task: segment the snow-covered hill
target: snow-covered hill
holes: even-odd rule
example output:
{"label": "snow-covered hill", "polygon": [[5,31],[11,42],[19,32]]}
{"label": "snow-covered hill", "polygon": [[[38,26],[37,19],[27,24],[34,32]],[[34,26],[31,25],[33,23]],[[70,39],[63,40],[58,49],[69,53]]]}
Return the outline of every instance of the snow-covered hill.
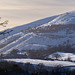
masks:
{"label": "snow-covered hill", "polygon": [[75,53],[71,53],[59,52],[55,52],[51,54],[47,57],[53,59],[63,60],[70,61],[70,60],[75,61]]}
{"label": "snow-covered hill", "polygon": [[48,23],[53,24],[75,24],[75,11],[71,11],[73,12],[68,12],[64,14],[62,14],[50,22]]}
{"label": "snow-covered hill", "polygon": [[36,21],[26,24],[12,28],[5,30],[0,32],[0,41],[4,36],[1,35],[6,35],[6,37],[10,36],[11,35],[19,33],[26,29],[31,28],[33,28],[41,25],[47,23],[51,21],[59,15],[54,16],[50,17],[49,17]]}
{"label": "snow-covered hill", "polygon": [[56,17],[56,18],[49,22],[41,26],[54,25],[60,25],[58,24],[64,25],[71,24],[75,24],[75,11],[70,11],[72,12],[68,12],[60,15]]}
{"label": "snow-covered hill", "polygon": [[32,64],[40,64],[41,63],[45,65],[46,66],[54,67],[57,66],[61,66],[59,65],[64,66],[75,66],[75,63],[71,62],[67,62],[66,60],[66,62],[62,61],[49,61],[45,60],[33,59],[6,59],[2,60],[0,60],[0,61],[4,61],[5,60],[8,61],[13,61],[19,63],[28,63],[28,62]]}
{"label": "snow-covered hill", "polygon": [[[74,49],[75,43],[75,12],[73,11],[74,12],[70,12],[57,16],[55,16],[47,18],[34,22],[24,25],[13,28],[0,32],[0,53],[2,53],[9,54],[13,49],[17,49],[20,51],[18,52],[23,52],[27,50],[38,50],[42,49],[45,50],[55,47],[57,47],[69,45],[73,47]],[[59,25],[60,24],[62,25]]]}

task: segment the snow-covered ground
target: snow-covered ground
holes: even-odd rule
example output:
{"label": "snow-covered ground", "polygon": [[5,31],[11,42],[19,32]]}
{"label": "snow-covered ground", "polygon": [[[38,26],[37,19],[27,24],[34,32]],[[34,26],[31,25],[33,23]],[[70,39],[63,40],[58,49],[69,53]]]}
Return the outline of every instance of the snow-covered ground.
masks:
{"label": "snow-covered ground", "polygon": [[50,22],[48,23],[51,24],[75,24],[75,11],[71,11],[73,12],[68,12],[59,16]]}
{"label": "snow-covered ground", "polygon": [[[32,28],[36,27],[49,22],[51,21],[59,15],[55,15],[57,16],[53,16],[49,17],[36,21],[26,24],[22,25],[12,28],[5,30],[0,32],[0,40],[4,37],[7,37],[12,35],[15,34],[19,33],[25,30],[25,29]],[[4,36],[4,35],[5,35],[6,36]]]}
{"label": "snow-covered ground", "polygon": [[72,45],[75,44],[75,40],[74,42],[75,38],[74,39],[75,35],[73,34],[75,34],[73,30],[72,34],[70,34],[66,35],[66,31],[61,31],[60,33],[60,31],[56,33],[43,33],[39,34],[41,33],[36,34],[38,33],[33,33],[33,32],[25,34],[21,33],[16,34],[8,37],[0,41],[0,44],[6,44],[6,46],[4,46],[4,47],[0,49],[0,52],[4,52],[7,53],[14,49],[19,49],[20,51],[23,50],[27,50],[32,49],[30,50],[34,49],[32,50],[38,50],[42,48],[46,49],[50,46],[53,46],[51,47],[55,46],[64,45],[68,44],[68,41],[66,40],[69,40],[69,44]]}
{"label": "snow-covered ground", "polygon": [[58,24],[64,25],[71,24],[75,24],[75,11],[70,11],[72,12],[68,12],[60,15],[51,21],[47,23],[42,25],[42,26],[53,25],[60,25]]}
{"label": "snow-covered ground", "polygon": [[75,66],[75,63],[66,61],[50,61],[44,60],[32,59],[2,59],[4,60],[0,60],[1,61],[5,60],[8,61],[13,61],[19,63],[26,63],[37,64],[35,65],[42,63],[46,66],[50,66],[53,67],[61,65],[62,66]]}
{"label": "snow-covered ground", "polygon": [[34,22],[24,25],[12,28],[4,31],[0,33],[0,53],[4,53],[8,54],[11,50],[16,49],[20,50],[18,51],[27,50],[33,50],[31,49],[36,50],[38,50],[42,48],[47,49],[49,47],[56,47],[60,45],[65,45],[69,44],[73,46],[75,45],[75,32],[74,28],[72,31],[72,29],[64,28],[64,30],[58,30],[58,33],[57,31],[55,32],[46,32],[46,33],[42,31],[42,34],[41,32],[35,33],[37,32],[31,32],[33,31],[26,32],[26,30],[28,30],[32,28],[36,29],[37,28],[40,26],[42,29],[44,26],[44,30],[47,30],[45,27],[49,25],[49,26],[53,24],[75,24],[75,12],[73,11],[74,12],[70,12],[60,15],[47,18]]}
{"label": "snow-covered ground", "polygon": [[66,60],[71,59],[69,60],[75,61],[75,53],[70,53],[60,52],[56,52],[51,54],[47,57],[53,59],[56,59],[57,56],[57,59],[62,60]]}
{"label": "snow-covered ground", "polygon": [[[25,50],[39,50],[41,49],[46,50],[54,47],[63,46],[69,45],[73,47],[71,48],[75,48],[75,21],[75,11],[66,13],[60,15],[47,18],[37,21],[24,25],[16,27],[0,32],[0,54],[3,53],[7,55],[8,55],[8,53],[11,57],[11,54],[9,54],[13,49],[18,49],[20,54],[25,53]],[[32,64],[36,64],[36,65],[40,63],[43,63],[44,65],[54,67],[59,65],[66,66],[75,66],[75,58],[75,54],[73,53],[58,52],[54,51],[56,52],[51,54],[48,56],[49,55],[45,55],[49,57],[48,58],[54,59],[58,58],[60,61],[55,60],[56,61],[46,60],[30,59],[3,59],[1,60],[0,58],[0,61],[5,61],[3,60],[9,61],[13,61],[19,63],[28,63],[28,62]],[[67,60],[68,58],[73,61],[74,61],[74,62],[65,61],[61,61],[62,60]],[[51,30],[48,28],[52,28],[50,29],[53,31],[47,31],[48,29]],[[42,52],[43,57],[46,53],[44,54],[43,54]],[[54,27],[51,27],[53,25],[54,23]],[[43,30],[38,30],[40,29],[39,28],[44,30],[42,31]],[[46,29],[47,32],[44,32]],[[69,25],[71,24],[74,24],[74,25]],[[35,31],[31,31],[31,30],[35,30]],[[59,25],[60,23],[61,27]],[[38,32],[36,32],[37,29]],[[72,27],[70,26],[74,26],[73,27]]]}

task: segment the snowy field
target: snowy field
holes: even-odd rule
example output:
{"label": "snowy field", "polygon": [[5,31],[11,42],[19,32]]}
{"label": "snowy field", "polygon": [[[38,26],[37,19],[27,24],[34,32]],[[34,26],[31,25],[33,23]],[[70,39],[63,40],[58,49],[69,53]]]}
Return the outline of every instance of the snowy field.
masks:
{"label": "snowy field", "polygon": [[75,61],[75,53],[71,53],[61,52],[55,52],[51,54],[47,57],[53,59],[56,59],[56,56],[58,60],[67,60],[68,58],[73,61]]}
{"label": "snowy field", "polygon": [[64,66],[75,66],[75,63],[74,62],[62,61],[52,61],[48,60],[47,62],[47,60],[43,60],[33,59],[2,59],[4,60],[1,59],[0,61],[5,61],[3,60],[7,61],[11,61],[19,63],[27,63],[36,64],[36,65],[40,63],[42,63],[46,66],[49,66],[54,67],[59,65]]}

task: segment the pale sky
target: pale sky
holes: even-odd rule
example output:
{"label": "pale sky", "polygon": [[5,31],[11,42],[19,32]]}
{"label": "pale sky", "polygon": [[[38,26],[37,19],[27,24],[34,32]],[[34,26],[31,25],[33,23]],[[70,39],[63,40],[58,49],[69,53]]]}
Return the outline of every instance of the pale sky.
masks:
{"label": "pale sky", "polygon": [[21,25],[35,21],[41,19],[55,15],[61,14],[69,11],[74,11],[75,9],[75,0],[0,0],[0,17],[2,17],[2,19],[0,21],[3,22],[5,20],[9,20],[9,25],[8,23],[7,27],[4,27],[0,26],[0,31],[5,29],[10,28]]}

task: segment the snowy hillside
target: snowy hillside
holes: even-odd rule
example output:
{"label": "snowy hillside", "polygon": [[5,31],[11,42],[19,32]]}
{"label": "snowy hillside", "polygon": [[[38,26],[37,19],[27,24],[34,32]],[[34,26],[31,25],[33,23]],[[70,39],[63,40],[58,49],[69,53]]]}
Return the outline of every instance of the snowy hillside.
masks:
{"label": "snowy hillside", "polygon": [[54,25],[60,25],[58,24],[64,25],[71,24],[75,24],[75,11],[71,11],[73,12],[68,12],[60,15],[51,21],[41,26]]}
{"label": "snowy hillside", "polygon": [[57,59],[62,60],[68,60],[69,59],[75,61],[75,54],[74,53],[70,53],[60,52],[56,52],[51,54],[47,57],[53,59],[56,59],[57,56]]}
{"label": "snowy hillside", "polygon": [[71,11],[73,12],[68,12],[59,16],[50,22],[48,23],[51,24],[75,24],[75,11]]}
{"label": "snowy hillside", "polygon": [[[26,63],[30,62],[32,64],[38,64],[42,63],[46,66],[49,66],[54,67],[59,65],[66,66],[75,66],[75,63],[71,62],[67,62],[66,60],[66,62],[62,61],[48,61],[44,60],[32,59],[5,59],[3,60],[9,61],[13,61],[19,63]],[[2,61],[1,59],[0,61]]]}
{"label": "snowy hillside", "polygon": [[[66,13],[58,16],[55,16],[47,18],[34,22],[24,25],[9,29],[2,32],[0,32],[0,53],[3,54],[1,53],[6,54],[10,54],[12,50],[16,49],[21,53],[22,53],[28,50],[46,50],[51,49],[55,47],[59,48],[58,47],[60,48],[58,49],[62,49],[60,47],[64,46],[65,48],[65,49],[62,50],[66,50],[66,47],[66,45],[68,49],[69,47],[67,46],[71,46],[73,48],[75,47],[75,12],[68,12],[70,13]],[[74,50],[73,49],[68,51],[71,52],[71,51],[74,52]],[[55,50],[57,48],[53,49]],[[56,24],[58,25],[55,25]],[[65,25],[62,25],[63,24]]]}
{"label": "snowy hillside", "polygon": [[5,30],[1,32],[0,33],[0,38],[1,40],[4,36],[2,35],[6,35],[6,37],[7,37],[13,34],[16,34],[23,31],[24,30],[29,28],[33,28],[41,25],[47,23],[51,21],[59,15],[55,16],[54,16],[46,18],[33,22],[19,26],[9,29]]}

